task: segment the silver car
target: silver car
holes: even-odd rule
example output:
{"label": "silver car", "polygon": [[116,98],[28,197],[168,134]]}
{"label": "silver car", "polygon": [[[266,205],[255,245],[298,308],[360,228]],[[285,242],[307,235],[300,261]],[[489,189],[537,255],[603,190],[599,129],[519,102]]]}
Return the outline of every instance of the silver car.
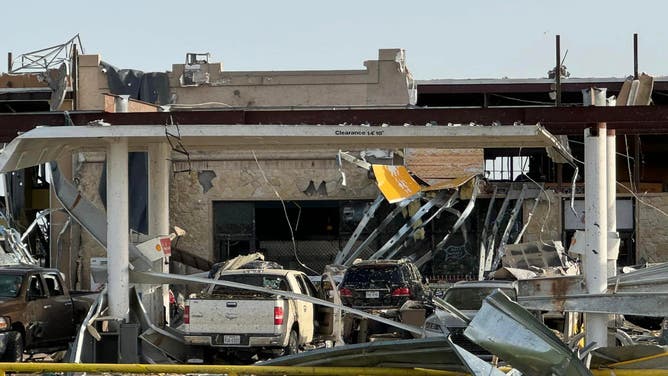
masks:
{"label": "silver car", "polygon": [[517,281],[487,280],[483,281],[467,281],[457,282],[446,291],[443,300],[456,309],[451,312],[446,310],[438,309],[424,321],[424,337],[443,336],[450,335],[453,342],[475,354],[484,355],[488,353],[465,337],[463,333],[469,322],[476,314],[482,305],[483,300],[495,290],[500,289],[515,302],[517,298]]}

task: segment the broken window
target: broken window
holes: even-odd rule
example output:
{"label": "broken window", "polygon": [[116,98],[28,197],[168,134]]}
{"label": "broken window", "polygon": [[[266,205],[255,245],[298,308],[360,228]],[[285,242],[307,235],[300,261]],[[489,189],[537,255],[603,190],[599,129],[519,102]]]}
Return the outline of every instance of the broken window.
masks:
{"label": "broken window", "polygon": [[502,180],[513,181],[517,180],[520,175],[527,175],[529,171],[529,156],[500,156],[493,159],[485,159],[485,170],[490,180]]}
{"label": "broken window", "polygon": [[[338,201],[291,201],[285,203],[288,217],[294,233],[295,240],[338,240],[339,234],[339,224],[340,218]],[[286,220],[283,205],[279,202],[255,202],[256,228],[257,237],[260,241],[267,240],[291,240],[290,229]]]}
{"label": "broken window", "polygon": [[[218,279],[225,281],[244,284],[283,291],[288,291],[288,285],[285,277],[272,275],[240,274],[233,274],[231,275],[223,275]],[[226,286],[218,285],[213,288],[212,294],[219,296],[233,295],[238,296],[242,295],[261,296],[266,297],[270,296],[269,294]]]}
{"label": "broken window", "polygon": [[226,260],[235,257],[239,255],[248,253],[256,249],[255,241],[254,226],[255,219],[254,214],[254,203],[250,202],[220,202],[213,202],[213,209],[214,229],[213,233],[214,239],[214,250],[218,260]]}

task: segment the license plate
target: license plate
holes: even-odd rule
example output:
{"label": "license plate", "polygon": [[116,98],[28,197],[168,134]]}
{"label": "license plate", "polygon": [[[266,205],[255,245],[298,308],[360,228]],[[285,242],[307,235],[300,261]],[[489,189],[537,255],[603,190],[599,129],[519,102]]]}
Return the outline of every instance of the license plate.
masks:
{"label": "license plate", "polygon": [[232,345],[237,345],[241,343],[241,340],[240,335],[224,335],[223,338],[223,344]]}
{"label": "license plate", "polygon": [[367,299],[375,299],[379,298],[379,291],[367,291],[365,296],[366,296]]}

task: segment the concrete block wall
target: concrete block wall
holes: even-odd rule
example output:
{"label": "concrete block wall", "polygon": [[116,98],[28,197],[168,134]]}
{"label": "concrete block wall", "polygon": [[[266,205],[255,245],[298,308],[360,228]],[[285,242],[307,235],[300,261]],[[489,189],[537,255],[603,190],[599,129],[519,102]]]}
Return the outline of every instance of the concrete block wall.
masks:
{"label": "concrete block wall", "polygon": [[[530,222],[523,236],[522,242],[557,240],[562,240],[562,217],[563,217],[561,200],[563,195],[558,194],[551,190],[546,190],[535,210]],[[527,223],[529,213],[534,204],[534,199],[525,200],[522,206],[522,223]],[[563,245],[567,248],[568,244]]]}
{"label": "concrete block wall", "polygon": [[[271,106],[368,105],[406,105],[415,103],[415,98],[410,95],[409,89],[414,87],[414,81],[406,66],[405,55],[402,49],[380,49],[377,60],[365,61],[365,70],[265,71],[250,71],[224,72],[222,63],[212,63],[200,65],[209,73],[210,83],[192,87],[182,87],[179,80],[184,70],[184,64],[172,64],[172,71],[168,72],[170,79],[170,89],[176,104],[194,104],[212,107],[228,106],[237,107]],[[103,93],[109,92],[106,76],[100,69],[101,55],[80,55],[79,60],[79,110],[104,110]]]}
{"label": "concrete block wall", "polygon": [[636,202],[637,229],[636,256],[637,263],[642,261],[653,263],[658,262],[668,262],[668,217],[665,213],[668,206],[668,193],[654,193],[641,196],[641,198],[646,204]]}
{"label": "concrete block wall", "polygon": [[210,83],[192,87],[181,87],[179,80],[184,71],[184,64],[173,64],[170,76],[170,87],[177,104],[208,104],[212,106],[227,105],[233,107],[276,106],[359,105],[405,105],[413,103],[409,95],[409,88],[414,82],[406,67],[404,51],[400,49],[380,49],[378,59],[364,62],[366,70],[300,71],[268,71],[224,72],[220,63],[204,64],[200,66],[209,73]]}
{"label": "concrete block wall", "polygon": [[77,108],[81,110],[104,110],[104,102],[103,93],[109,93],[106,75],[101,71],[100,67],[101,55],[79,55],[79,73],[78,85],[79,95],[77,95]]}

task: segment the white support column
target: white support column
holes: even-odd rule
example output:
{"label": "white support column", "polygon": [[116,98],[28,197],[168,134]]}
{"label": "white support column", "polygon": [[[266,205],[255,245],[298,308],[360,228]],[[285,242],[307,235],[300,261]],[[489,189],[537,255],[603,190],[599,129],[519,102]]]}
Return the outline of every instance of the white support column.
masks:
{"label": "white support column", "polygon": [[[150,236],[164,236],[169,234],[169,197],[170,153],[171,149],[167,143],[161,143],[157,144],[150,144],[148,150],[148,195],[148,227]],[[151,306],[152,320],[157,324],[163,324],[163,312],[164,314],[164,321],[169,324],[169,285],[161,285],[161,287],[146,297],[152,301],[144,304]],[[156,271],[168,273],[169,269],[168,259],[155,261],[154,268]]]}
{"label": "white support column", "polygon": [[149,214],[148,221],[149,231],[149,235],[153,236],[169,234],[169,196],[170,148],[168,144],[164,143],[149,145],[149,150],[148,154],[149,162],[149,169],[148,173],[149,179],[149,186],[148,190],[149,194],[148,210]]}
{"label": "white support column", "polygon": [[620,240],[617,232],[616,213],[616,200],[617,196],[616,192],[616,181],[617,177],[616,170],[616,136],[614,128],[607,131],[607,143],[606,147],[607,159],[607,226],[608,235],[607,254],[608,277],[615,276],[617,271],[617,262]]}
{"label": "white support column", "polygon": [[107,150],[107,238],[108,260],[108,280],[109,314],[113,317],[127,321],[129,316],[129,252],[128,247],[129,243],[128,192],[128,141],[124,138],[116,138],[111,140]]}
{"label": "white support column", "polygon": [[[607,219],[606,142],[606,123],[598,123],[597,136],[592,136],[590,127],[585,130],[585,232],[584,276],[587,289],[590,294],[600,294],[606,291],[607,287]],[[609,314],[596,314],[586,313],[585,320],[586,343],[596,342],[598,346],[607,346],[607,324]]]}

